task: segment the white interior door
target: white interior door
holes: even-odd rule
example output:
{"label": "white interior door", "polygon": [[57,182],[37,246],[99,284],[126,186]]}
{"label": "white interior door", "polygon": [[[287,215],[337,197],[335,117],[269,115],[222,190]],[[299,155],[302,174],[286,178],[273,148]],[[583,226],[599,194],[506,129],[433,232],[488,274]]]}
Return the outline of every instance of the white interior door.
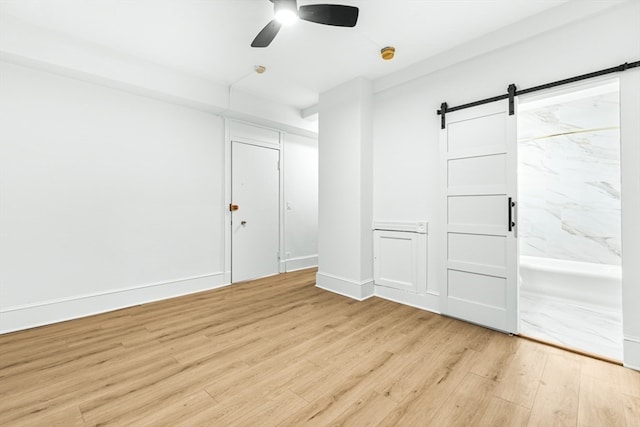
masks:
{"label": "white interior door", "polygon": [[232,211],[232,281],[235,282],[273,275],[279,273],[279,151],[275,149],[233,141],[232,146],[232,205],[238,208]]}
{"label": "white interior door", "polygon": [[517,164],[516,151],[516,114],[509,116],[508,111],[508,101],[503,100],[446,114],[446,129],[441,130],[441,149],[444,165],[445,198],[444,203],[446,227],[445,245],[446,267],[445,277],[446,285],[442,295],[442,310],[444,314],[510,333],[518,333],[518,249],[515,223],[517,182],[516,169]]}

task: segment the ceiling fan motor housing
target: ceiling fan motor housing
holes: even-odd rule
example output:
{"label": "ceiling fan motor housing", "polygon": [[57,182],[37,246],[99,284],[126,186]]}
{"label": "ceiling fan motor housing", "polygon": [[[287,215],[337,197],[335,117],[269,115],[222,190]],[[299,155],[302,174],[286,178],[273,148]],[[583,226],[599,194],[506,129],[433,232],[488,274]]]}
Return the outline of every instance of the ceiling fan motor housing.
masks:
{"label": "ceiling fan motor housing", "polygon": [[271,0],[274,4],[274,12],[277,13],[282,10],[288,10],[293,12],[297,14],[297,0]]}

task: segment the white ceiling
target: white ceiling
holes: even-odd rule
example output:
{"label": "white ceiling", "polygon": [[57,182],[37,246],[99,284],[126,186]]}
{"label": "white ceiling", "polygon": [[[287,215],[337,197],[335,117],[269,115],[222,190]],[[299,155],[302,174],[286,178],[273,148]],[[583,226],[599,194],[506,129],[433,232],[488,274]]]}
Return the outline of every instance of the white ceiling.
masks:
{"label": "white ceiling", "polygon": [[[166,66],[265,98],[300,108],[315,104],[320,93],[358,76],[376,79],[508,25],[562,4],[567,0],[307,0],[299,0],[299,4],[329,3],[353,5],[360,8],[359,24],[354,28],[338,28],[300,21],[289,27],[283,27],[271,46],[263,49],[250,48],[250,44],[255,36],[272,17],[272,2],[264,0],[0,0],[0,14],[100,45],[106,48]],[[388,45],[396,46],[396,58],[389,62],[382,61],[379,55],[380,49]],[[254,73],[254,65],[265,65],[267,72],[261,75]]]}

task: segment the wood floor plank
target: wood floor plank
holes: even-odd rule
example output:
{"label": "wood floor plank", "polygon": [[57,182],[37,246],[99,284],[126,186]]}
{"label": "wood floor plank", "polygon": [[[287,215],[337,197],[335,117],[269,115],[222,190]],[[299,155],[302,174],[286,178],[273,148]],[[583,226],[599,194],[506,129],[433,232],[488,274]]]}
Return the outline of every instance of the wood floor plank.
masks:
{"label": "wood floor plank", "polygon": [[401,402],[407,398],[410,394],[418,394],[420,390],[424,388],[426,379],[433,377],[437,369],[442,367],[443,362],[447,360],[446,355],[456,349],[464,349],[464,343],[462,338],[458,335],[448,333],[443,329],[434,331],[427,345],[411,357],[404,355],[407,361],[402,370],[387,381],[376,385],[376,389],[382,395],[396,402]]}
{"label": "wood floor plank", "polygon": [[138,384],[134,388],[115,394],[110,394],[84,403],[79,407],[86,422],[94,424],[129,424],[132,413],[136,416],[151,414],[158,408],[173,405],[188,396],[204,389],[205,384],[209,383],[223,371],[242,367],[240,362],[230,361],[225,364],[205,365],[201,363],[187,366],[180,366],[176,369],[166,370],[149,380]]}
{"label": "wood floor plank", "polygon": [[[430,423],[434,425],[469,426],[473,426],[480,425],[479,420],[493,414],[487,414],[490,409],[490,402],[496,398],[493,395],[497,383],[489,379],[476,375],[472,373],[468,373],[460,383],[452,394],[437,411]],[[501,425],[507,426],[516,425],[515,421],[510,418],[508,424],[491,424],[496,426]]]}
{"label": "wood floor plank", "polygon": [[637,425],[640,409],[640,373],[584,357],[379,298],[356,301],[315,287],[315,270],[305,270],[262,279],[24,331],[0,335],[0,426],[27,426],[162,425],[185,426],[273,426],[325,425],[410,427],[434,425],[510,426],[532,425]]}
{"label": "wood floor plank", "polygon": [[472,368],[471,372],[489,379],[496,381],[503,376],[506,368],[511,362],[515,355],[518,344],[518,338],[504,334],[493,334],[488,345],[483,350],[478,353],[479,356],[477,362]]}
{"label": "wood floor plank", "polygon": [[614,369],[618,375],[618,381],[620,385],[621,391],[624,394],[638,398],[640,398],[640,372],[629,369]]}
{"label": "wood floor plank", "polygon": [[462,344],[455,342],[453,349],[437,353],[434,358],[430,358],[431,368],[422,374],[418,383],[414,386],[406,397],[400,401],[396,407],[381,421],[380,426],[390,427],[403,425],[404,426],[432,425],[432,421],[438,411],[449,399],[464,377],[468,374],[476,356],[475,351],[467,348]]}
{"label": "wood floor plank", "polygon": [[291,413],[294,413],[308,405],[306,401],[287,389],[275,392],[268,398],[258,398],[252,399],[253,405],[234,420],[233,425],[252,427],[258,425],[261,427],[268,427],[280,425]]}
{"label": "wood floor plank", "polygon": [[586,357],[581,359],[582,369],[582,375],[588,375],[595,379],[609,383],[617,387],[620,387],[620,375],[618,375],[619,370],[619,366],[608,362],[596,359]]}
{"label": "wood floor plank", "polygon": [[[21,427],[40,427],[44,426],[61,427],[79,427],[85,425],[79,408],[75,405],[71,405],[67,406],[61,406],[40,412],[30,414],[26,420],[15,424]],[[5,425],[12,425],[11,421],[9,424],[2,424]]]}
{"label": "wood floor plank", "polygon": [[57,352],[42,354],[33,351],[2,355],[2,358],[6,358],[15,362],[13,363],[7,363],[5,368],[0,370],[0,380],[7,381],[12,378],[24,378],[25,374],[39,373],[38,377],[44,381],[47,375],[59,375],[60,372],[68,371],[70,367],[73,368],[94,364],[108,359],[114,355],[123,351],[122,345],[116,343],[97,343],[89,347],[77,348],[60,348]]}
{"label": "wood floor plank", "polygon": [[473,425],[477,426],[500,427],[517,427],[526,426],[531,413],[528,409],[496,397],[492,396],[483,411],[481,416],[478,417]]}
{"label": "wood floor plank", "polygon": [[581,377],[579,397],[578,426],[626,426],[625,413],[622,397],[617,386],[611,383],[600,380],[590,375],[583,374]]}
{"label": "wood floor plank", "polygon": [[124,425],[167,426],[172,426],[189,421],[192,417],[192,413],[201,413],[216,407],[218,403],[204,391],[200,391],[195,393],[185,396],[171,403],[156,407],[149,411],[129,413],[119,421]]}
{"label": "wood floor plank", "polygon": [[530,341],[520,339],[517,342],[517,348],[515,353],[511,359],[505,366],[504,370],[500,372],[497,379],[498,385],[495,391],[495,396],[516,404],[523,406],[529,409],[533,407],[539,384],[548,355],[544,348]]}
{"label": "wood floor plank", "polygon": [[626,395],[622,395],[622,401],[624,408],[624,413],[627,427],[635,427],[640,426],[640,398],[634,396]]}
{"label": "wood floor plank", "polygon": [[376,426],[389,412],[395,408],[396,403],[382,396],[373,389],[359,399],[342,413],[338,417],[334,418],[328,426],[333,427],[346,426],[359,427]]}
{"label": "wood floor plank", "polygon": [[366,363],[361,363],[353,367],[351,375],[345,376],[338,374],[331,377],[334,378],[342,377],[338,384],[327,387],[318,385],[320,395],[316,398],[305,397],[305,400],[309,401],[309,405],[300,410],[284,421],[283,425],[308,425],[323,426],[329,423],[358,401],[361,395],[372,388],[373,383],[367,383],[368,376],[372,373],[384,368],[393,355],[387,352],[377,355]]}
{"label": "wood floor plank", "polygon": [[579,361],[559,355],[551,354],[547,359],[542,378],[539,385],[529,421],[528,426],[532,427],[577,426],[578,401],[580,386],[581,370],[582,366]]}

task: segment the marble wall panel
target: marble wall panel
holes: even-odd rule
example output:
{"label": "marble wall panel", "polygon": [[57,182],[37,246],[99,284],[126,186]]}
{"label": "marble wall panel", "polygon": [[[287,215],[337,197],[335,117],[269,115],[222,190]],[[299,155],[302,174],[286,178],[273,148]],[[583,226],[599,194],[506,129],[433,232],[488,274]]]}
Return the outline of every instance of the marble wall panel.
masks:
{"label": "marble wall panel", "polygon": [[530,108],[519,112],[518,147],[519,234],[521,255],[535,256],[616,265],[620,264],[621,244],[619,103],[618,91]]}

